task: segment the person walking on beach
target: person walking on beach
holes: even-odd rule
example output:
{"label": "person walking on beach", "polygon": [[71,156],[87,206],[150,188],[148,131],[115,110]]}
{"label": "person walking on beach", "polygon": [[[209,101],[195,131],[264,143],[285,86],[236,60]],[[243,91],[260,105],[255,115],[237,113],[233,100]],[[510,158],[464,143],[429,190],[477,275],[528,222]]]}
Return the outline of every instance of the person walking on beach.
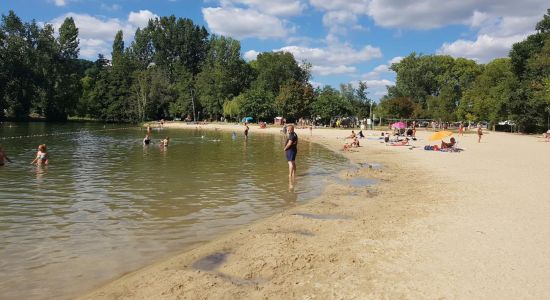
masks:
{"label": "person walking on beach", "polygon": [[289,169],[289,182],[293,182],[295,178],[296,166],[295,161],[297,153],[298,136],[294,131],[294,126],[289,124],[287,128],[288,132],[287,140],[284,149],[288,163]]}
{"label": "person walking on beach", "polygon": [[464,126],[463,122],[460,122],[458,130],[458,136],[463,136],[464,130]]}
{"label": "person walking on beach", "polygon": [[47,165],[49,162],[47,150],[45,144],[42,144],[38,146],[38,150],[36,154],[36,158],[30,163],[33,164],[41,165],[43,164]]}
{"label": "person walking on beach", "polygon": [[4,162],[7,161],[11,163],[12,162],[8,157],[6,153],[4,151],[2,145],[0,145],[0,166],[2,166],[6,163]]}
{"label": "person walking on beach", "polygon": [[482,135],[483,135],[481,124],[478,124],[477,127],[478,143],[480,143]]}

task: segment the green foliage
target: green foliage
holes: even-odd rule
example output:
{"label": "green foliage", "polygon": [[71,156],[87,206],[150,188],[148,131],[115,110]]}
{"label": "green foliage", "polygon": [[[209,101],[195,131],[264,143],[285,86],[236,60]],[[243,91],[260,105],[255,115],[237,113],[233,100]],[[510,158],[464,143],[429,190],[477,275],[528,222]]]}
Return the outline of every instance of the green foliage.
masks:
{"label": "green foliage", "polygon": [[310,107],[314,100],[314,94],[313,89],[310,84],[306,84],[295,81],[290,81],[281,86],[279,94],[275,99],[275,109],[278,115],[283,117],[291,122],[303,117],[307,117],[311,116],[311,111]]}
{"label": "green foliage", "polygon": [[240,43],[236,40],[222,36],[220,37],[213,35],[210,40],[209,45],[209,49],[202,67],[202,71],[197,75],[196,88],[198,98],[205,110],[205,114],[214,119],[218,119],[223,113],[223,103],[238,95],[248,87],[250,83],[249,77],[250,71],[248,66],[244,60],[240,57]]}
{"label": "green foliage", "polygon": [[325,124],[329,123],[332,118],[339,116],[349,116],[352,111],[351,103],[344,97],[335,89],[329,86],[325,86],[320,90],[316,101],[312,104],[313,115]]}

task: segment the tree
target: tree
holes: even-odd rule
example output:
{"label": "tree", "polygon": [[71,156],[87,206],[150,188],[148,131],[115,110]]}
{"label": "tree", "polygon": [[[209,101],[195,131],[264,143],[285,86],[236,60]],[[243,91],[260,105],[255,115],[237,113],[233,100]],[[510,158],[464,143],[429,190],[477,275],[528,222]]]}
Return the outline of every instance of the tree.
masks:
{"label": "tree", "polygon": [[313,89],[310,84],[306,84],[296,81],[292,81],[281,86],[279,94],[275,99],[275,108],[278,115],[284,117],[289,121],[297,120],[302,117],[311,117],[311,105],[314,99],[314,94]]}
{"label": "tree", "polygon": [[377,114],[386,118],[395,118],[399,119],[410,118],[415,110],[416,105],[412,99],[407,97],[402,97],[398,98],[390,98],[382,99],[379,104],[377,108]]}
{"label": "tree", "polygon": [[112,49],[112,62],[113,66],[118,66],[123,63],[125,47],[124,48],[123,34],[122,30],[119,30],[116,34],[113,42]]}
{"label": "tree", "polygon": [[256,59],[251,64],[257,75],[256,79],[252,84],[252,86],[268,91],[274,95],[278,95],[282,85],[291,81],[295,81],[306,84],[309,79],[309,75],[307,67],[303,68],[299,66],[291,53],[285,52],[265,52],[259,54]]}
{"label": "tree", "polygon": [[329,86],[325,86],[320,90],[316,101],[312,105],[313,113],[316,118],[322,122],[329,123],[331,119],[336,117],[343,116],[348,116],[351,112],[350,103],[345,100],[338,91],[333,88]]}
{"label": "tree", "polygon": [[196,89],[199,100],[205,111],[204,113],[214,119],[218,119],[223,113],[223,103],[238,95],[250,86],[250,70],[245,61],[241,58],[240,51],[240,43],[236,40],[222,36],[213,35],[210,40],[209,45],[209,49],[201,71],[197,76],[196,85]]}

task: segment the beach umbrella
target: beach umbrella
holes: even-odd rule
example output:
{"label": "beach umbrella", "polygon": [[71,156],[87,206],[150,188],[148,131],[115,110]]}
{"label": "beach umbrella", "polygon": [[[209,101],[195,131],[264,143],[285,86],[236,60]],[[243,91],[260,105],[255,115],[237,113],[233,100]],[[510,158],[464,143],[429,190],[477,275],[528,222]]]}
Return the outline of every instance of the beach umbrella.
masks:
{"label": "beach umbrella", "polygon": [[433,141],[438,140],[442,140],[442,139],[453,135],[454,134],[450,131],[440,131],[433,134],[429,137],[429,140]]}
{"label": "beach umbrella", "polygon": [[405,123],[403,122],[396,122],[391,125],[392,128],[397,129],[403,129],[407,127]]}

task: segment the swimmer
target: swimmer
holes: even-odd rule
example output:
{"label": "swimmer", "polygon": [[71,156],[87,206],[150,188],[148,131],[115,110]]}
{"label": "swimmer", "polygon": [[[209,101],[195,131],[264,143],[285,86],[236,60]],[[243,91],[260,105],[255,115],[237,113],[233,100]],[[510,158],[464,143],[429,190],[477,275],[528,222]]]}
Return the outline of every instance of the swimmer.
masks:
{"label": "swimmer", "polygon": [[30,163],[39,165],[43,164],[47,165],[49,162],[47,150],[45,144],[42,144],[38,146],[38,150],[36,154],[36,158]]}
{"label": "swimmer", "polygon": [[4,151],[2,145],[0,145],[0,166],[2,166],[6,163],[4,162],[7,161],[11,163],[12,162],[8,157],[6,153]]}
{"label": "swimmer", "polygon": [[146,134],[145,138],[143,140],[143,144],[145,145],[149,145],[151,142],[151,138],[149,134]]}
{"label": "swimmer", "polygon": [[168,147],[168,146],[170,139],[169,137],[165,137],[165,139],[161,140],[160,145],[162,147]]}

